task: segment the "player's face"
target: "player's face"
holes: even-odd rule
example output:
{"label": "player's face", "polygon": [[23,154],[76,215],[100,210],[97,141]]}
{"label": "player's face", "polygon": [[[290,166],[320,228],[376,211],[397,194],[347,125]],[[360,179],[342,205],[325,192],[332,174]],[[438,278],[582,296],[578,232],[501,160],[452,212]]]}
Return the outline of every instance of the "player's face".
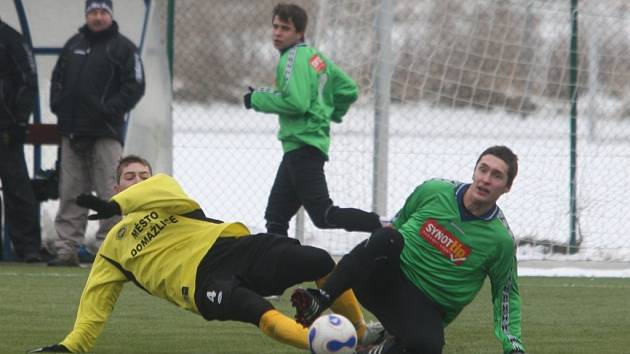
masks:
{"label": "player's face", "polygon": [[152,176],[149,167],[144,165],[140,163],[135,162],[129,164],[123,168],[118,184],[113,188],[116,193],[123,191],[133,185],[145,180]]}
{"label": "player's face", "polygon": [[509,191],[508,182],[508,165],[501,159],[493,155],[487,154],[482,157],[476,166],[473,177],[473,182],[469,190],[474,201],[478,203],[495,203],[501,195]]}
{"label": "player's face", "polygon": [[86,23],[89,29],[93,32],[99,32],[105,30],[111,26],[113,20],[111,15],[106,11],[102,9],[94,9],[86,14]]}
{"label": "player's face", "polygon": [[274,16],[272,23],[273,28],[272,32],[272,36],[274,47],[279,50],[283,50],[293,45],[302,41],[303,36],[304,32],[297,32],[293,23],[290,18],[289,21],[285,21],[281,20],[278,16]]}

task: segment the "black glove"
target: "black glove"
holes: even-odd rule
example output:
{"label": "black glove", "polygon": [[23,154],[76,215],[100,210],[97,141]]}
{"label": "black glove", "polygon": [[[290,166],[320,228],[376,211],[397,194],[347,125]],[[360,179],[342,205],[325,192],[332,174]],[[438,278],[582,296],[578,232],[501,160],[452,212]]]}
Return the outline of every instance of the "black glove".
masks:
{"label": "black glove", "polygon": [[97,214],[89,215],[87,219],[92,220],[105,219],[116,215],[121,215],[121,211],[120,207],[116,202],[112,201],[111,202],[103,200],[93,195],[89,194],[81,194],[76,199],[76,204],[82,207],[87,208],[93,210],[97,212]]}
{"label": "black glove", "polygon": [[24,143],[26,139],[27,125],[23,124],[14,124],[10,126],[9,131],[9,145],[13,146],[20,145],[24,144]]}
{"label": "black glove", "polygon": [[253,87],[249,86],[248,87],[249,91],[248,93],[244,95],[244,105],[246,109],[250,109],[251,107],[251,96],[255,89]]}
{"label": "black glove", "polygon": [[515,350],[515,351],[510,352],[510,354],[525,354],[524,352],[519,350]]}
{"label": "black glove", "polygon": [[48,346],[34,349],[28,351],[27,353],[35,353],[48,352],[67,353],[71,353],[64,345],[58,344]]}

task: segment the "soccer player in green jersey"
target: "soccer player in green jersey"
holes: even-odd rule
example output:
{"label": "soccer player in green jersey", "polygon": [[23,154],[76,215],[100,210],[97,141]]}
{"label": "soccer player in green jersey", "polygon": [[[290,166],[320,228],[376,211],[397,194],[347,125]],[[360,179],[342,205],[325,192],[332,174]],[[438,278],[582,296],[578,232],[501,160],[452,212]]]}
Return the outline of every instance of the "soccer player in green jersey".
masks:
{"label": "soccer player in green jersey", "polygon": [[275,87],[252,90],[244,96],[245,107],[260,112],[278,114],[280,127],[277,138],[281,141],[284,154],[269,196],[265,214],[267,233],[287,235],[289,222],[301,206],[305,208],[316,227],[323,228],[342,228],[349,231],[371,232],[381,226],[378,215],[355,208],[341,208],[333,204],[329,194],[323,167],[328,158],[331,122],[340,123],[351,105],[358,97],[358,86],[344,71],[318,50],[304,43],[304,37],[307,24],[307,12],[295,4],[278,4],[272,11],[273,45],[282,53],[276,69]]}
{"label": "soccer player in green jersey", "polygon": [[506,146],[492,146],[478,157],[471,184],[437,179],[428,180],[415,189],[396,216],[391,226],[379,229],[342,258],[321,290],[311,289],[297,289],[292,296],[292,302],[296,309],[296,319],[305,325],[312,323],[333,300],[345,290],[352,288],[361,304],[378,318],[392,336],[375,348],[365,348],[365,353],[377,352],[382,354],[405,353],[429,354],[442,353],[444,342],[444,327],[454,320],[464,307],[472,301],[481,288],[486,277],[490,278],[494,316],[494,332],[506,354],[525,353],[521,338],[521,303],[518,288],[514,238],[502,213],[496,203],[499,197],[510,190],[518,169],[517,156]]}

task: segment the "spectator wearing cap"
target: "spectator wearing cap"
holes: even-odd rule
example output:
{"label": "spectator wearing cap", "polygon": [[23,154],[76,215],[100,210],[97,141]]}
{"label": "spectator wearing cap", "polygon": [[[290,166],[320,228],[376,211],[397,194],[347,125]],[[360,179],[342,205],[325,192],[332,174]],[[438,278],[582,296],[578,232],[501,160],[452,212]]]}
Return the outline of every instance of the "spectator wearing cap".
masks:
{"label": "spectator wearing cap", "polygon": [[[53,251],[57,256],[47,264],[51,266],[78,266],[78,252],[80,245],[85,243],[88,210],[75,204],[75,198],[80,194],[95,192],[99,198],[107,200],[113,195],[116,182],[115,169],[122,155],[127,114],[138,102],[144,93],[145,85],[143,66],[136,45],[129,39],[120,33],[118,24],[113,18],[113,4],[111,0],[87,0],[85,4],[85,24],[65,44],[54,68],[51,81],[50,106],[58,121],[58,129],[61,139],[60,178],[59,187],[60,199],[59,208],[55,220],[55,226],[58,238],[54,243]],[[94,243],[85,246],[96,252],[110,228],[117,222],[117,217],[100,221]]]}

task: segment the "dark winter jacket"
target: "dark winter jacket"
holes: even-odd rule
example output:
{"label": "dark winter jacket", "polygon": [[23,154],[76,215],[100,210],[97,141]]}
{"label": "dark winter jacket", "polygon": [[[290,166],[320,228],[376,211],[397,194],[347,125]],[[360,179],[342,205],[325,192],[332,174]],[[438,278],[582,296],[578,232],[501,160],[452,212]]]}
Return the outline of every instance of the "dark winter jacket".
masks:
{"label": "dark winter jacket", "polygon": [[33,109],[34,99],[37,92],[37,79],[35,65],[31,49],[18,32],[0,20],[0,131],[5,131],[16,125],[26,126]]}
{"label": "dark winter jacket", "polygon": [[105,137],[117,139],[124,144],[125,114],[133,108],[144,94],[145,84],[142,63],[136,46],[126,37],[119,33],[117,23],[113,22],[111,27],[104,31],[96,33],[89,30],[87,24],[79,29],[79,33],[70,38],[64,46],[53,71],[50,96],[51,110],[57,115],[59,132],[62,136],[73,137]]}

